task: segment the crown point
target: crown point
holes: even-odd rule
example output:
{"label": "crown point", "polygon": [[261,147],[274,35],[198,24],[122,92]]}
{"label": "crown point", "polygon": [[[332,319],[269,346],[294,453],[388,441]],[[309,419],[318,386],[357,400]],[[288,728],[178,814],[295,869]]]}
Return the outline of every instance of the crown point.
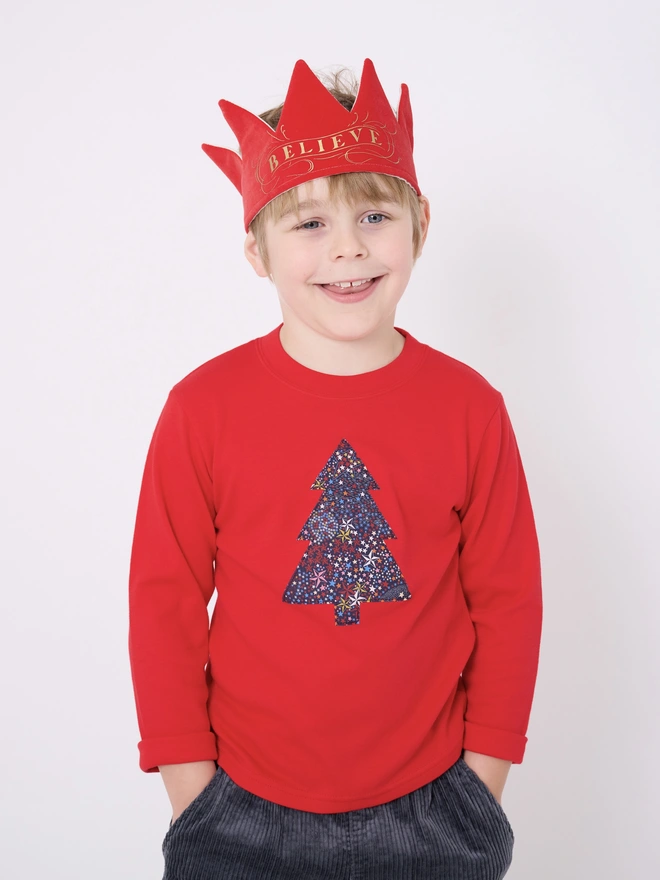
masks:
{"label": "crown point", "polygon": [[243,163],[241,157],[234,151],[204,143],[201,146],[203,150],[212,160],[227,176],[241,194],[243,189],[242,180]]}
{"label": "crown point", "polygon": [[279,120],[278,134],[287,139],[308,136],[317,136],[328,130],[339,130],[346,125],[350,115],[348,110],[332,95],[314,72],[303,59],[299,59],[295,64]]}
{"label": "crown point", "polygon": [[401,86],[399,102],[397,112],[397,121],[400,128],[404,130],[409,139],[411,152],[414,146],[413,127],[413,120],[408,87],[404,82]]}

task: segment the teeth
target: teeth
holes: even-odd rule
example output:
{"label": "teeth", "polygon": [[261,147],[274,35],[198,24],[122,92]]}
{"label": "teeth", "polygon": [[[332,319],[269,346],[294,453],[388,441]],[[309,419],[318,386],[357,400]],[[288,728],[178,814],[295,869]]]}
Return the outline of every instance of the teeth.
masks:
{"label": "teeth", "polygon": [[364,279],[359,281],[351,282],[339,282],[328,286],[337,286],[343,288],[354,287],[359,286],[366,283],[372,279]]}

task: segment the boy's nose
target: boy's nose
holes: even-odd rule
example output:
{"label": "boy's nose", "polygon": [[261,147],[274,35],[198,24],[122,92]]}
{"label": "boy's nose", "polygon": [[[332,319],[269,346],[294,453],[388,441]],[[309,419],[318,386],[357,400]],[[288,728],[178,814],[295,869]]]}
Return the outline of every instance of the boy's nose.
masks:
{"label": "boy's nose", "polygon": [[339,257],[346,258],[354,258],[366,256],[368,252],[364,241],[353,228],[337,228],[330,243],[330,256],[333,260]]}
{"label": "boy's nose", "polygon": [[334,260],[341,258],[355,259],[367,256],[367,248],[362,242],[355,238],[346,238],[339,241],[334,242],[330,249],[330,259]]}

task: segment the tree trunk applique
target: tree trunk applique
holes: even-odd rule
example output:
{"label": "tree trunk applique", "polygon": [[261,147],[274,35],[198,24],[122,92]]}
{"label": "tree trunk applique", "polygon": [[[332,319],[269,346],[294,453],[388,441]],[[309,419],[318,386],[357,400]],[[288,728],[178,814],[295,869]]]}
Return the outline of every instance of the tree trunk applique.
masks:
{"label": "tree trunk applique", "polygon": [[386,539],[396,537],[368,491],[379,487],[360,458],[346,439],[342,439],[310,488],[323,491],[321,496],[298,536],[297,540],[307,540],[311,542],[301,559],[284,592],[283,601],[293,604],[333,604],[335,608],[335,625],[359,624],[361,603],[404,601],[412,598],[398,565],[385,543]]}

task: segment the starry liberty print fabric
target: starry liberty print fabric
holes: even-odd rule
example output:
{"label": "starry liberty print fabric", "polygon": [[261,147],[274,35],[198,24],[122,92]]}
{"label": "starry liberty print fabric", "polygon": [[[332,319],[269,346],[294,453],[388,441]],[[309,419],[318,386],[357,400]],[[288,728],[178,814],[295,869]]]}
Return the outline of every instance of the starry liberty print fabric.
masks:
{"label": "starry liberty print fabric", "polygon": [[371,602],[387,602],[406,601],[412,597],[398,565],[385,541],[396,537],[370,492],[380,488],[347,439],[342,439],[310,488],[322,493],[297,538],[311,542],[304,553],[284,592],[283,601],[294,604],[328,604],[334,606],[335,625],[354,625],[360,623],[361,607]]}

